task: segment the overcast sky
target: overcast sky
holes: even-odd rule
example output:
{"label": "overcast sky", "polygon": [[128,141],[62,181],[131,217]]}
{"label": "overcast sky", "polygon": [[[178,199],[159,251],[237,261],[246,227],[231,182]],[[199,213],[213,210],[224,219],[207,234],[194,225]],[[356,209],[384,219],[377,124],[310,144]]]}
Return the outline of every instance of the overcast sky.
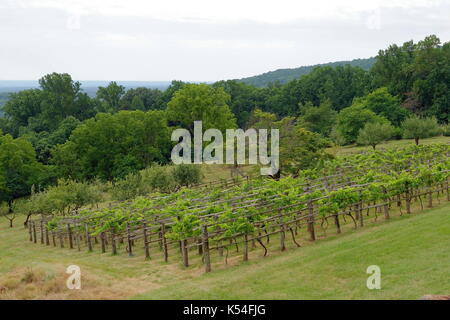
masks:
{"label": "overcast sky", "polygon": [[210,0],[11,0],[0,0],[0,80],[36,79],[49,72],[68,72],[77,80],[161,80],[210,81],[245,77],[281,68],[290,68],[306,65],[374,56],[380,48],[384,48],[393,43],[402,43],[412,39],[416,41],[430,34],[435,34],[443,41],[450,41],[450,0],[352,0],[348,1],[326,0],[228,0],[224,1]]}

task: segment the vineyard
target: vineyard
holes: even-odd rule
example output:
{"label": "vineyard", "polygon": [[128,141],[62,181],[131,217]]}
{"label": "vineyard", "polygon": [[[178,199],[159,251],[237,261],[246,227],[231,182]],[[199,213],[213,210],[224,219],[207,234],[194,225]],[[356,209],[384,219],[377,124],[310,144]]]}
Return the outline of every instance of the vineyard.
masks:
{"label": "vineyard", "polygon": [[210,271],[215,264],[228,263],[231,258],[241,257],[245,262],[252,251],[264,257],[272,250],[283,251],[290,247],[302,247],[305,241],[315,241],[325,236],[363,227],[368,220],[389,219],[394,214],[410,214],[414,211],[433,206],[436,201],[450,201],[449,179],[450,159],[450,144],[409,147],[401,150],[373,151],[330,160],[320,165],[319,169],[303,171],[299,177],[285,177],[277,181],[265,178],[256,178],[213,183],[195,188],[185,188],[170,194],[154,194],[129,201],[114,203],[103,209],[84,209],[66,216],[46,215],[28,222],[29,240],[43,245],[113,254],[141,255],[151,263],[155,261],[180,261],[185,268],[194,262],[203,264],[206,272]]}

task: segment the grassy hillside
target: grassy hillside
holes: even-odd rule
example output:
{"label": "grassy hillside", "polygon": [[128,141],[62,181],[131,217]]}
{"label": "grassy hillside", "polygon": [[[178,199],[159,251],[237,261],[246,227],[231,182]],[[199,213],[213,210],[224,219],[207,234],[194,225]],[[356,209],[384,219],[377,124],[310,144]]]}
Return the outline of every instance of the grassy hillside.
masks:
{"label": "grassy hillside", "polygon": [[[60,299],[108,299],[127,298],[150,299],[368,299],[416,299],[425,294],[449,294],[450,262],[448,249],[450,245],[450,226],[449,222],[450,203],[440,207],[409,215],[395,216],[388,223],[381,219],[368,223],[363,229],[349,230],[338,236],[331,235],[314,243],[302,242],[302,248],[289,247],[288,252],[278,253],[274,250],[264,259],[259,250],[253,251],[249,262],[242,263],[240,257],[228,266],[215,266],[212,273],[204,274],[199,262],[185,270],[177,260],[166,264],[159,260],[144,261],[141,252],[130,258],[123,254],[112,256],[108,253],[103,254],[49,247],[28,242],[28,236],[18,220],[15,228],[9,229],[4,218],[0,223],[0,299],[30,299],[37,298]],[[65,284],[66,279],[65,268],[72,264],[80,266],[82,273],[82,290],[67,290]],[[380,265],[382,274],[382,290],[368,290],[366,286],[366,268],[372,264]],[[278,245],[275,237],[272,245]]]}
{"label": "grassy hillside", "polygon": [[[426,294],[450,294],[450,255],[448,249],[450,242],[450,225],[449,221],[450,205],[437,209],[429,210],[421,214],[400,217],[391,222],[375,224],[368,228],[325,240],[310,246],[298,249],[276,256],[251,261],[245,264],[214,272],[189,281],[174,282],[170,285],[155,289],[137,297],[143,299],[416,299]],[[381,290],[369,290],[366,286],[367,275],[366,270],[369,265],[378,265],[382,271]]]}
{"label": "grassy hillside", "polygon": [[239,79],[238,81],[253,85],[259,87],[263,87],[267,85],[272,82],[276,82],[285,83],[291,80],[300,78],[303,75],[310,73],[315,67],[322,66],[328,66],[335,67],[345,65],[349,65],[362,68],[366,70],[370,69],[374,62],[375,62],[375,58],[368,58],[366,59],[356,59],[349,61],[344,61],[332,62],[323,64],[319,64],[310,66],[304,66],[296,68],[286,69],[280,69],[273,71],[250,77]]}

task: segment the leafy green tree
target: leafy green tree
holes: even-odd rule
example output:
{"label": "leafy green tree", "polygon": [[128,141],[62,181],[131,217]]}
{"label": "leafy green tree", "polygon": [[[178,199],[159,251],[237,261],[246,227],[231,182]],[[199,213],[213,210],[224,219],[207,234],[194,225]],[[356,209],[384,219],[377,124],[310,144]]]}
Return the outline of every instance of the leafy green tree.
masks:
{"label": "leafy green tree", "polygon": [[117,178],[123,178],[130,173],[144,168],[154,162],[167,162],[170,155],[170,136],[164,111],[121,111],[114,114],[97,114],[95,118],[89,119],[75,129],[67,142],[57,146],[53,153],[55,163],[58,167],[61,176],[72,179],[79,180],[99,178],[103,180],[111,181]]}
{"label": "leafy green tree", "polygon": [[344,109],[339,113],[337,117],[337,121],[335,129],[335,135],[339,136],[341,140],[341,143],[347,144],[355,142],[358,136],[360,130],[368,123],[385,123],[389,121],[382,117],[377,115],[372,111],[368,109],[364,106],[358,103]]}
{"label": "leafy green tree", "polygon": [[264,112],[256,108],[251,116],[253,120],[252,127],[258,129],[262,128],[267,129],[279,129],[279,160],[280,169],[275,178],[279,177],[283,174],[290,174],[295,176],[299,174],[301,170],[313,168],[321,163],[324,159],[330,159],[331,155],[324,150],[331,145],[330,141],[324,138],[319,134],[304,129],[301,122],[297,122],[294,117],[286,117],[277,121],[275,114]]}
{"label": "leafy green tree", "polygon": [[373,80],[376,87],[388,87],[389,91],[394,95],[398,95],[402,96],[411,91],[414,80],[414,67],[413,67],[417,46],[413,41],[409,41],[400,46],[394,44],[390,46],[385,50],[380,50],[376,58],[376,61],[370,71],[373,76]]}
{"label": "leafy green tree", "polygon": [[387,123],[378,123],[367,123],[364,128],[360,130],[357,139],[357,143],[363,145],[370,145],[375,150],[376,146],[382,142],[389,140],[393,136],[394,132],[394,128],[391,124]]}
{"label": "leafy green tree", "polygon": [[230,107],[232,111],[236,118],[238,127],[245,128],[246,126],[252,111],[259,103],[256,93],[258,89],[252,86],[232,80],[228,80],[226,81],[220,81],[213,84],[213,87],[218,88],[220,87],[224,89],[226,93],[230,95]]}
{"label": "leafy green tree", "polygon": [[71,115],[80,120],[83,120],[92,117],[94,114],[94,105],[90,98],[86,94],[81,91],[81,84],[72,80],[71,76],[67,74],[52,73],[44,76],[39,81],[42,92],[42,98],[41,107],[42,113],[38,116],[42,119],[41,122],[49,129],[45,131],[52,131],[57,128],[60,122]]}
{"label": "leafy green tree", "polygon": [[142,100],[139,96],[134,96],[132,100],[131,107],[130,109],[133,110],[140,110],[144,111],[145,110],[145,106],[143,101]]}
{"label": "leafy green tree", "polygon": [[111,81],[106,87],[99,87],[97,91],[96,96],[102,103],[100,112],[108,112],[113,113],[119,111],[120,107],[120,102],[122,97],[125,93],[125,87],[121,85],[118,85],[115,81]]}
{"label": "leafy green tree", "polygon": [[40,183],[43,179],[44,175],[44,166],[37,161],[35,152],[30,142],[22,138],[13,139],[11,135],[4,135],[0,137],[0,201],[7,201],[10,211],[12,211],[12,204],[14,199],[30,194],[32,185]]}
{"label": "leafy green tree", "polygon": [[42,91],[38,89],[29,89],[10,94],[10,98],[3,107],[3,111],[5,112],[7,118],[11,121],[11,125],[15,134],[17,134],[20,126],[24,127],[28,126],[29,122],[29,118],[38,116],[41,112],[41,104],[43,99],[42,95]]}
{"label": "leafy green tree", "polygon": [[441,129],[436,119],[432,117],[430,118],[421,118],[416,116],[412,116],[404,121],[402,124],[403,133],[403,137],[407,139],[414,139],[417,146],[419,144],[419,140],[422,139],[439,135],[441,133]]}
{"label": "leafy green tree", "polygon": [[143,87],[128,89],[122,97],[120,102],[122,110],[161,110],[165,108],[166,104],[163,100],[163,92],[157,89],[147,88]]}
{"label": "leafy green tree", "polygon": [[167,116],[169,121],[173,124],[178,125],[188,130],[193,134],[194,121],[201,120],[203,123],[203,131],[212,128],[216,128],[222,131],[236,127],[236,120],[228,105],[230,97],[222,88],[214,88],[205,84],[187,84],[181,89],[177,91],[167,106]]}
{"label": "leafy green tree", "polygon": [[400,126],[402,121],[411,113],[401,106],[400,99],[391,95],[385,87],[382,87],[368,94],[367,96],[360,98],[357,101],[375,113],[387,119],[395,126]]}
{"label": "leafy green tree", "polygon": [[313,105],[309,102],[304,105],[300,105],[300,111],[301,115],[299,120],[303,127],[310,131],[322,134],[325,137],[329,136],[331,132],[332,128],[336,122],[337,112],[331,108],[331,102],[328,100],[322,103],[318,107]]}

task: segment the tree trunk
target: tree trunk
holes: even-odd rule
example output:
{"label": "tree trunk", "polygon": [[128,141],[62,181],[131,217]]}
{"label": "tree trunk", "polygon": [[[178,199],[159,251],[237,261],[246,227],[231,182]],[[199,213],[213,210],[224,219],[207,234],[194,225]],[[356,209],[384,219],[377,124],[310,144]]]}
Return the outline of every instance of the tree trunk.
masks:
{"label": "tree trunk", "polygon": [[419,145],[419,138],[416,137],[415,140],[416,145]]}

